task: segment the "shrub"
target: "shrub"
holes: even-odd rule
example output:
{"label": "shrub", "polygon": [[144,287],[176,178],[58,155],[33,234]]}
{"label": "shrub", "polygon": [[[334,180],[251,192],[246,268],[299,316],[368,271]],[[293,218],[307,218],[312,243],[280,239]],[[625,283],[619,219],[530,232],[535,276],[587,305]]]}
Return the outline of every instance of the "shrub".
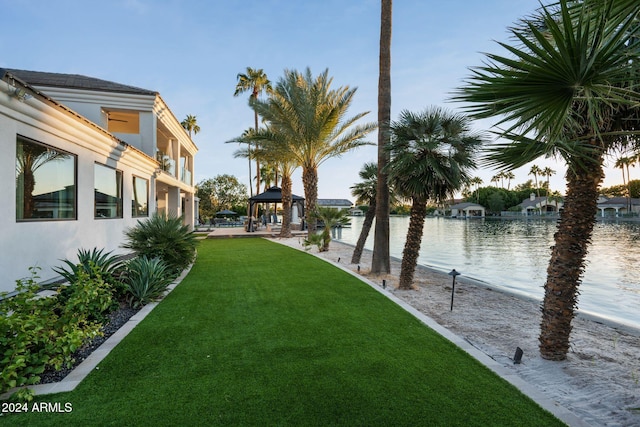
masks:
{"label": "shrub", "polygon": [[68,282],[72,283],[76,281],[79,269],[93,277],[99,274],[103,279],[107,280],[111,278],[121,263],[118,260],[118,256],[113,255],[109,252],[103,254],[103,250],[95,248],[91,250],[78,249],[78,263],[74,263],[68,260],[61,260],[69,267],[69,271],[63,267],[55,268],[53,270],[64,277]]}
{"label": "shrub", "polygon": [[[16,293],[15,297],[0,299],[0,392],[4,392],[14,387],[34,384],[40,381],[39,375],[49,366],[58,370],[73,363],[72,354],[86,341],[100,334],[100,324],[88,320],[86,307],[91,300],[93,284],[88,283],[94,281],[85,272],[79,271],[79,282],[87,284],[77,289],[63,305],[56,296],[40,298],[37,294],[40,288],[36,281],[38,277],[36,268],[30,268],[31,277],[16,282]],[[7,293],[2,293],[3,298]]]}
{"label": "shrub", "polygon": [[169,267],[165,262],[158,258],[149,258],[144,255],[133,259],[128,262],[124,283],[125,283],[125,289],[128,294],[127,299],[131,307],[135,308],[144,305],[161,297],[169,285],[175,277],[171,272]]}
{"label": "shrub", "polygon": [[159,258],[165,262],[173,273],[177,274],[188,266],[195,258],[196,239],[194,234],[188,228],[180,217],[171,217],[156,213],[146,221],[139,221],[135,227],[128,229],[125,233],[127,242],[121,247],[134,250],[138,256],[145,256],[149,258]]}
{"label": "shrub", "polygon": [[59,305],[65,307],[65,311],[83,316],[88,320],[104,323],[106,319],[105,314],[117,308],[117,300],[113,299],[114,288],[103,280],[99,269],[89,261],[89,274],[83,269],[79,269],[71,284],[61,286],[58,291],[58,299]]}
{"label": "shrub", "polygon": [[72,291],[73,285],[78,279],[78,272],[83,271],[93,278],[99,277],[107,283],[111,291],[113,302],[111,309],[117,308],[117,301],[123,293],[123,288],[119,279],[122,263],[117,255],[114,255],[110,252],[103,253],[104,249],[99,249],[95,248],[91,250],[78,249],[78,264],[68,260],[62,260],[68,268],[62,267],[53,268],[54,271],[59,274],[72,285],[71,287],[66,287],[61,296],[63,299],[67,293]]}

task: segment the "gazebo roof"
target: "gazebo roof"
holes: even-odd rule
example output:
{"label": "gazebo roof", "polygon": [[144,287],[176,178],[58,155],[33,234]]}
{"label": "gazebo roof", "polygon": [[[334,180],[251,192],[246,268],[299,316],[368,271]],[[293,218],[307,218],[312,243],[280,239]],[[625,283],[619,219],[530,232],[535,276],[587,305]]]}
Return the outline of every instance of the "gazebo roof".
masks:
{"label": "gazebo roof", "polygon": [[[249,198],[249,201],[255,203],[282,203],[282,191],[280,187],[273,186],[269,188],[264,192]],[[292,193],[292,202],[300,202],[305,200],[304,198],[296,195]]]}

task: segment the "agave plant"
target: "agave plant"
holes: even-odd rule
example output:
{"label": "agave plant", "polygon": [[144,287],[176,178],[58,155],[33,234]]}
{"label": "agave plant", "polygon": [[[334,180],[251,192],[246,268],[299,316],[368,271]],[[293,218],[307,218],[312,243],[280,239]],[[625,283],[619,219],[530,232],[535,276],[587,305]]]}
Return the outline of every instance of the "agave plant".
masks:
{"label": "agave plant", "polygon": [[67,259],[61,261],[67,265],[68,269],[64,267],[57,267],[52,269],[70,283],[75,283],[78,279],[80,270],[89,275],[90,278],[96,278],[98,275],[106,281],[110,279],[121,264],[117,255],[114,255],[110,252],[103,253],[104,249],[93,248],[92,250],[79,249],[77,254],[79,262],[75,263]]}
{"label": "agave plant", "polygon": [[127,294],[127,300],[131,307],[136,308],[147,304],[160,298],[163,294],[175,276],[171,273],[171,269],[165,262],[158,258],[149,258],[143,255],[135,258],[127,262],[126,267],[126,274],[124,279],[125,291]]}
{"label": "agave plant", "polygon": [[166,263],[172,273],[177,273],[185,268],[194,260],[196,244],[195,236],[183,222],[182,218],[164,215],[156,213],[146,221],[139,221],[135,227],[128,229],[125,233],[128,241],[121,247],[134,250],[138,256],[145,256],[149,258],[160,258]]}

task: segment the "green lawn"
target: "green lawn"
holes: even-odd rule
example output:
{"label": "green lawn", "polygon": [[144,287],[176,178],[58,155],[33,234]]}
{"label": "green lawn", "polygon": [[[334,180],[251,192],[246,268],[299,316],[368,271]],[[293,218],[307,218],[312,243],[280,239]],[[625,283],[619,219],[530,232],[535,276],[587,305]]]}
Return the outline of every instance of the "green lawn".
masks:
{"label": "green lawn", "polygon": [[0,425],[43,426],[57,425],[244,426],[254,425],[433,426],[540,426],[563,424],[479,363],[359,280],[310,255],[261,239],[204,240],[199,245],[197,262],[185,280],[136,327],[74,392],[38,397],[37,401],[71,403],[73,412],[52,414],[32,413],[25,415],[0,417]]}

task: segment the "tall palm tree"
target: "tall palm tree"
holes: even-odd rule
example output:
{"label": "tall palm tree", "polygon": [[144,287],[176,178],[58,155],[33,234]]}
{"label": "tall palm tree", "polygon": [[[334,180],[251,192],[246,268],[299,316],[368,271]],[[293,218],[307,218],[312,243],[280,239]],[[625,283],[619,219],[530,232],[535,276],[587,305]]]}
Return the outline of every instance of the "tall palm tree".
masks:
{"label": "tall palm tree", "polygon": [[529,173],[529,175],[533,175],[534,177],[535,186],[537,191],[537,196],[540,197],[540,194],[538,180],[538,176],[542,174],[542,170],[539,166],[535,164],[531,166]]}
{"label": "tall palm tree", "polygon": [[[246,73],[237,73],[237,83],[235,88],[234,97],[238,96],[246,92],[251,92],[250,100],[256,100],[264,92],[269,93],[272,89],[270,81],[262,69],[254,69],[250,67],[246,67]],[[260,177],[260,171],[259,160],[256,159],[257,182],[256,189],[257,193],[259,193]],[[254,127],[257,132],[259,126],[258,117],[258,113],[254,111]],[[250,192],[252,197],[251,168],[249,165]],[[248,161],[251,162],[251,156]]]}
{"label": "tall palm tree", "polygon": [[265,119],[272,131],[279,136],[281,143],[286,145],[286,150],[303,170],[302,175],[305,197],[307,220],[309,234],[315,234],[316,224],[312,217],[316,209],[318,178],[318,168],[325,161],[331,158],[340,156],[358,147],[370,144],[364,140],[366,135],[375,129],[375,124],[368,123],[360,125],[354,124],[369,112],[360,113],[348,118],[344,118],[357,90],[346,87],[331,89],[332,80],[326,70],[315,78],[308,67],[304,74],[297,71],[285,70],[285,75],[281,78],[265,100],[252,99],[251,105],[258,114]]}
{"label": "tall palm tree", "polygon": [[500,182],[501,176],[500,174],[495,174],[497,175],[493,175],[490,181],[496,184],[496,186],[497,188],[497,184]]}
{"label": "tall palm tree", "polygon": [[267,163],[274,165],[280,174],[283,216],[280,234],[279,236],[285,238],[291,237],[292,182],[292,176],[298,165],[295,159],[289,149],[290,143],[286,141],[287,135],[274,131],[270,126],[262,128],[257,131],[250,129],[246,131],[240,136],[226,143],[238,142],[248,144],[246,149],[237,150],[234,154],[235,157],[249,157],[249,146],[254,145],[255,147],[252,151],[254,157]]}
{"label": "tall palm tree", "polygon": [[483,182],[482,178],[478,177],[473,177],[472,179],[471,177],[470,183],[474,185],[476,194],[477,203],[479,203],[479,189]]}
{"label": "tall palm tree", "polygon": [[399,283],[399,289],[411,289],[421,243],[428,200],[441,202],[455,193],[471,178],[469,171],[475,167],[474,155],[483,140],[482,135],[471,133],[469,120],[465,117],[434,106],[417,115],[406,110],[401,112],[399,120],[391,125],[393,136],[389,147],[390,161],[387,167],[391,184],[399,195],[412,201],[409,227],[403,253]]}
{"label": "tall palm tree", "polygon": [[543,9],[537,12],[540,25],[525,21],[522,26],[510,29],[517,42],[517,46],[501,44],[511,56],[489,54],[485,65],[473,69],[473,73],[456,95],[456,99],[471,104],[468,110],[477,118],[499,117],[498,125],[508,124],[499,134],[510,142],[493,145],[488,154],[489,164],[511,170],[544,156],[553,156],[563,159],[567,165],[567,191],[558,226],[547,272],[539,341],[542,358],[553,360],[564,360],[568,351],[571,326],[577,304],[578,289],[585,267],[585,260],[597,212],[598,189],[603,176],[604,157],[613,150],[633,145],[628,135],[639,133],[640,114],[637,107],[640,93],[636,92],[640,49],[638,34],[638,18],[640,3],[634,0],[562,0],[556,9]]}
{"label": "tall palm tree", "polygon": [[541,172],[541,174],[547,178],[545,185],[546,189],[546,203],[547,205],[549,200],[550,186],[550,177],[556,173],[556,171],[547,166],[547,167],[543,168]]}
{"label": "tall palm tree", "polygon": [[629,158],[624,156],[617,159],[616,158],[615,166],[616,168],[620,168],[622,173],[623,181],[623,186],[628,189],[625,172],[625,165],[629,163]]}
{"label": "tall palm tree", "polygon": [[[359,172],[359,176],[361,181],[350,187],[352,195],[356,198],[356,204],[368,204],[368,209],[365,215],[361,231],[353,252],[351,263],[356,264],[360,263],[361,258],[365,243],[370,232],[376,213],[378,174],[378,165],[372,161],[364,164]],[[393,191],[390,187],[390,202],[394,203],[396,199]]]}
{"label": "tall palm tree", "polygon": [[503,174],[504,178],[507,179],[507,190],[510,190],[510,185],[512,180],[515,179],[515,174],[511,171],[504,171]]}
{"label": "tall palm tree", "polygon": [[195,115],[187,115],[185,119],[181,122],[182,127],[187,131],[190,138],[194,135],[200,132],[200,128],[198,124],[197,123],[197,119]]}
{"label": "tall palm tree", "polygon": [[389,160],[389,154],[387,148],[391,138],[390,128],[391,116],[391,47],[392,25],[392,0],[381,0],[381,21],[379,55],[378,111],[378,173],[376,211],[376,220],[371,271],[374,274],[387,274],[391,272],[390,255],[390,235],[389,226],[390,204],[388,181],[386,166]]}

